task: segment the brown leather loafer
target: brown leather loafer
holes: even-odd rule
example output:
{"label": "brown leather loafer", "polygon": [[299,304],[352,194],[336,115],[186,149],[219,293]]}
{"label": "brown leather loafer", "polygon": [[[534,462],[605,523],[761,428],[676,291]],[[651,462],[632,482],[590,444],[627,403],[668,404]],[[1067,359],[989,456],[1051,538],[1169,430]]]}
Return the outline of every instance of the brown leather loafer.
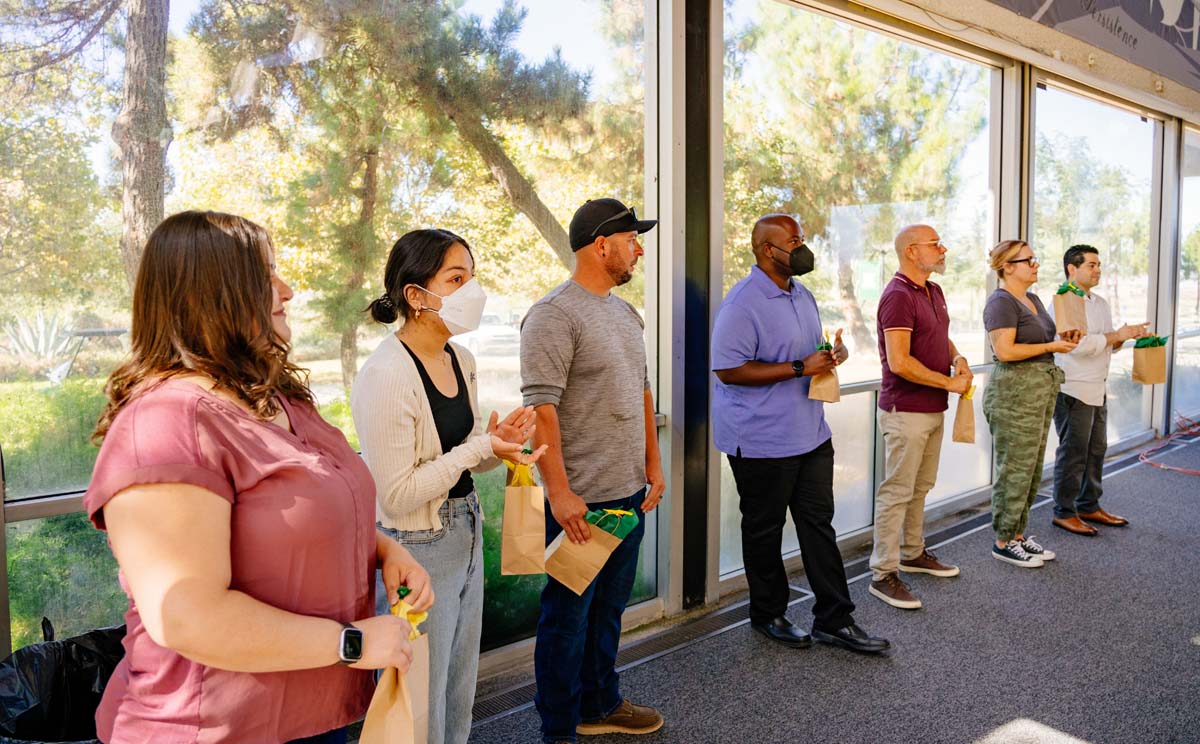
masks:
{"label": "brown leather loafer", "polygon": [[1101,508],[1094,512],[1078,515],[1080,519],[1108,526],[1126,526],[1130,522],[1125,518],[1110,514]]}
{"label": "brown leather loafer", "polygon": [[1085,536],[1093,536],[1099,533],[1097,529],[1085,523],[1077,516],[1073,516],[1066,518],[1055,518],[1051,520],[1053,525],[1072,533]]}
{"label": "brown leather loafer", "polygon": [[652,733],[662,728],[664,722],[658,711],[651,707],[633,704],[626,698],[614,712],[605,718],[592,722],[582,722],[577,727],[577,735],[594,735],[610,733],[639,735]]}

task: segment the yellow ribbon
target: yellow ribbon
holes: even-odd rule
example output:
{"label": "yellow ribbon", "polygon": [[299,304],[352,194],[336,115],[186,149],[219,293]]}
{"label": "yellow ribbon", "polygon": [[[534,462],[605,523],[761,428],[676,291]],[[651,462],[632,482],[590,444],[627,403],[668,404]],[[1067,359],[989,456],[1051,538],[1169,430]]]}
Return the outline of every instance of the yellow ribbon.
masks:
{"label": "yellow ribbon", "polygon": [[505,463],[508,469],[513,475],[509,485],[517,487],[524,486],[535,486],[531,466],[523,463],[515,463],[505,459]]}
{"label": "yellow ribbon", "polygon": [[629,510],[609,509],[603,509],[603,512],[607,514],[619,516],[631,516],[635,513]]}
{"label": "yellow ribbon", "polygon": [[972,400],[976,388],[973,384],[966,393],[962,397],[968,401]]}
{"label": "yellow ribbon", "polygon": [[404,618],[410,623],[411,629],[409,639],[411,641],[420,637],[422,633],[417,627],[428,619],[428,611],[417,612],[403,599],[391,607],[391,613],[396,616]]}

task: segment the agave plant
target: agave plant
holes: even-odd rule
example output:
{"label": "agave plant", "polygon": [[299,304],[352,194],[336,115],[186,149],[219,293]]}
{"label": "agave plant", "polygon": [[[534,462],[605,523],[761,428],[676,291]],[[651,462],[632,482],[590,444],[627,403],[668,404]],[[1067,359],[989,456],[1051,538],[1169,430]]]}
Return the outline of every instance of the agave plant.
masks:
{"label": "agave plant", "polygon": [[40,309],[33,318],[20,317],[5,324],[3,329],[7,342],[5,346],[9,352],[25,361],[35,363],[48,363],[67,355],[72,339],[66,329],[67,321],[56,314],[46,316]]}

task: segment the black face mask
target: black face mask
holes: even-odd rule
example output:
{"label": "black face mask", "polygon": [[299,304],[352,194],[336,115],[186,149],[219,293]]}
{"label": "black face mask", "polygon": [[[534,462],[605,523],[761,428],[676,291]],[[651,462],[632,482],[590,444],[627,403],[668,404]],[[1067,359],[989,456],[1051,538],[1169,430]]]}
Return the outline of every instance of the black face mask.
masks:
{"label": "black face mask", "polygon": [[[802,243],[798,248],[788,253],[789,258],[787,263],[781,262],[774,258],[774,252],[771,258],[779,263],[787,266],[791,274],[797,276],[802,276],[813,271],[815,262],[815,257],[813,253],[806,244]],[[777,250],[783,250],[771,245],[772,251]]]}

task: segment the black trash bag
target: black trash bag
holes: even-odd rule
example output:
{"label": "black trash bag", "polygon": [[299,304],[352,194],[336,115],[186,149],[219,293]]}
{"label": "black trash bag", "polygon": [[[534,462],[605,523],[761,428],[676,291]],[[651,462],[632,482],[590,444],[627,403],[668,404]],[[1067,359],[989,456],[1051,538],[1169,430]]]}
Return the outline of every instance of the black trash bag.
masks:
{"label": "black trash bag", "polygon": [[[0,736],[42,742],[71,742],[94,739],[96,735],[94,716],[105,687],[115,667],[124,655],[122,643],[126,628],[122,626],[98,629],[67,639],[33,644],[18,650],[0,664]],[[48,631],[43,623],[45,637],[53,638],[53,629]]]}

